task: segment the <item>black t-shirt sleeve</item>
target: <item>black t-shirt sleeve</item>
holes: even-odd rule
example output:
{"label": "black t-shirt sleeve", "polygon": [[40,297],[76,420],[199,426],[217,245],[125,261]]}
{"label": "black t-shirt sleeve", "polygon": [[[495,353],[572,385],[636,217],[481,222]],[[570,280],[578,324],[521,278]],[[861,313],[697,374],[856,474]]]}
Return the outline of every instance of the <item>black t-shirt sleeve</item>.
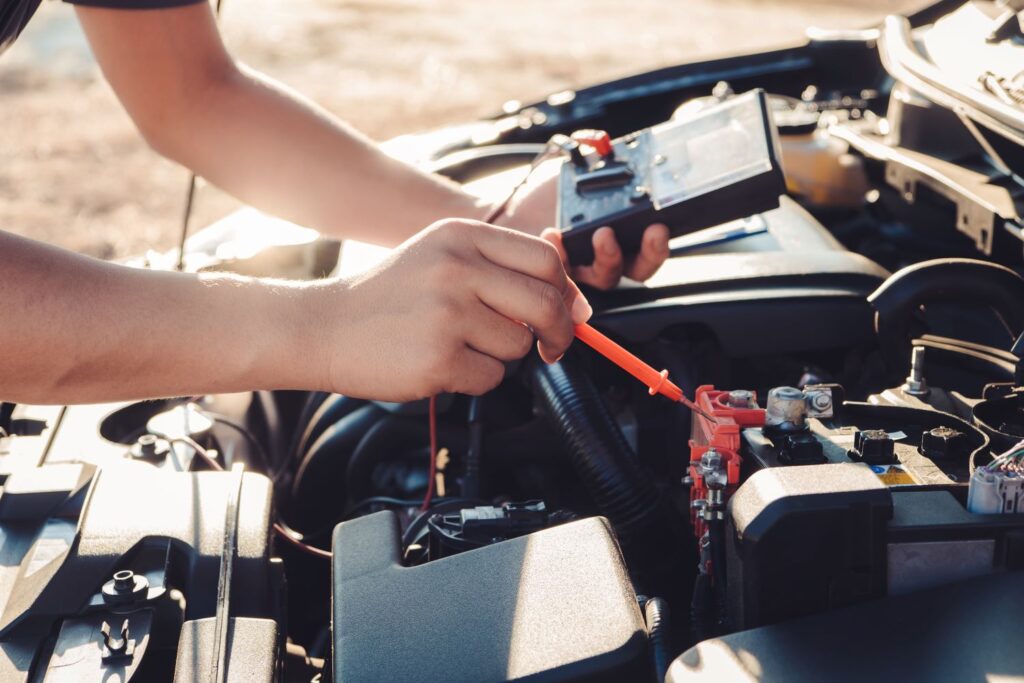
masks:
{"label": "black t-shirt sleeve", "polygon": [[75,5],[116,9],[134,10],[139,9],[153,9],[170,8],[198,4],[202,2],[206,2],[209,0],[64,0],[64,2]]}
{"label": "black t-shirt sleeve", "polygon": [[[40,4],[40,0],[0,0],[0,53],[4,52],[20,34]],[[209,0],[64,0],[72,4],[87,6],[129,10],[138,9],[151,9],[170,8],[197,4]]]}

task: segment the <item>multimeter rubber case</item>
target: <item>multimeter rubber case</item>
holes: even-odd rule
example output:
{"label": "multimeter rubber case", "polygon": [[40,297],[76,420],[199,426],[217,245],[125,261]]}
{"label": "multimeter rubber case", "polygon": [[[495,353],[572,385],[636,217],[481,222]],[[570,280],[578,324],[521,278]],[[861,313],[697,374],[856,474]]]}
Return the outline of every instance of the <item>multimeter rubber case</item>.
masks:
{"label": "multimeter rubber case", "polygon": [[588,154],[576,153],[562,164],[559,177],[558,226],[571,264],[590,264],[594,258],[592,235],[599,227],[612,227],[625,254],[638,253],[644,229],[652,223],[666,223],[673,237],[779,207],[779,196],[785,192],[785,182],[781,166],[777,131],[772,121],[765,91],[758,89],[725,100],[684,119],[674,120],[602,144],[581,140],[594,151]]}

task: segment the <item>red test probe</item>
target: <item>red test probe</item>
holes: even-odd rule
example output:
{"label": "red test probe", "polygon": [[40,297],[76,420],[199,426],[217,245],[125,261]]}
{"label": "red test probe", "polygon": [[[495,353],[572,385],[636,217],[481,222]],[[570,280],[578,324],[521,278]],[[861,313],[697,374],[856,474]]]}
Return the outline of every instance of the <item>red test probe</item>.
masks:
{"label": "red test probe", "polygon": [[682,403],[694,411],[712,421],[717,422],[716,418],[708,414],[684,395],[681,389],[668,378],[668,370],[658,371],[588,324],[583,323],[575,325],[575,334],[578,339],[646,385],[652,396],[659,393],[673,401]]}

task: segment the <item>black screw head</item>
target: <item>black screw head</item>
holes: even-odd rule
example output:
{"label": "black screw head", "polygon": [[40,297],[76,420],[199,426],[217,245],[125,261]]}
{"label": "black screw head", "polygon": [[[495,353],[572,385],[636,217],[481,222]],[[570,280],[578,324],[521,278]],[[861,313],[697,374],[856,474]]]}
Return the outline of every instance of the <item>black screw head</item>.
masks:
{"label": "black screw head", "polygon": [[147,598],[149,590],[149,582],[145,576],[135,574],[130,570],[121,570],[114,573],[111,579],[104,584],[101,591],[104,601],[108,604],[125,604],[143,600]]}

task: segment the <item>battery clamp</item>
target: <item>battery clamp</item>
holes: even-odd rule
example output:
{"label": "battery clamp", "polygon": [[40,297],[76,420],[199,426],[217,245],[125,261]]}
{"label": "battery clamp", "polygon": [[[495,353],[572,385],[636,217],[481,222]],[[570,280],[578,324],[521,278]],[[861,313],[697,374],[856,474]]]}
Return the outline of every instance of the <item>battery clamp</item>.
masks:
{"label": "battery clamp", "polygon": [[624,254],[638,253],[645,228],[652,223],[665,223],[674,237],[776,208],[785,189],[776,128],[772,122],[764,90],[756,89],[713,105],[689,117],[668,122],[612,140],[605,131],[579,131],[572,135],[573,150],[560,169],[557,222],[570,263],[578,265],[594,261],[592,234],[603,225],[613,229]]}

